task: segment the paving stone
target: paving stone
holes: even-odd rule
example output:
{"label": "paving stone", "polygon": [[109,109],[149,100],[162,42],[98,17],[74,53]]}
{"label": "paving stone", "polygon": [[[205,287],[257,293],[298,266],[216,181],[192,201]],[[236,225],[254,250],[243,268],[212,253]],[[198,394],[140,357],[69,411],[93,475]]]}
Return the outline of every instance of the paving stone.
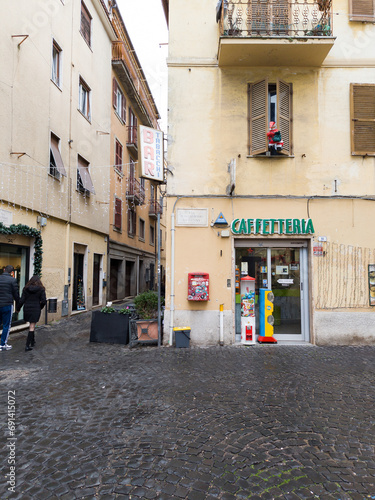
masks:
{"label": "paving stone", "polygon": [[[13,498],[31,499],[58,498],[136,498],[228,500],[232,498],[259,498],[263,500],[307,498],[364,500],[375,495],[375,463],[373,451],[373,402],[375,398],[375,371],[368,368],[375,365],[375,347],[254,346],[251,350],[235,347],[191,348],[183,351],[170,348],[142,347],[132,350],[125,346],[89,343],[90,312],[37,329],[42,355],[25,358],[23,334],[14,334],[13,349],[2,360],[0,378],[16,391],[19,409],[17,453],[18,491]],[[7,459],[0,450],[2,464]],[[17,371],[25,375],[18,378]]]}

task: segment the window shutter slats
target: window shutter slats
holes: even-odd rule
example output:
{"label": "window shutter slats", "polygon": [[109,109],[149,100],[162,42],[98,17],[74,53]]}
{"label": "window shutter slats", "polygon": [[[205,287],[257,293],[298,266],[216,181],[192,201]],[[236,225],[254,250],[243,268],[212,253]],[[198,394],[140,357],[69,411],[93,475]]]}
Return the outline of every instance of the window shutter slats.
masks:
{"label": "window shutter slats", "polygon": [[375,155],[375,84],[351,84],[350,90],[351,126],[351,147],[352,155]]}
{"label": "window shutter slats", "polygon": [[116,110],[117,104],[117,82],[115,78],[113,78],[113,97],[112,95],[113,101],[113,106]]}
{"label": "window shutter slats", "polygon": [[375,21],[375,0],[350,0],[350,15],[349,17],[351,21]]}
{"label": "window shutter slats", "polygon": [[122,200],[118,198],[115,198],[115,208],[114,221],[114,225],[117,229],[121,229],[122,225]]}
{"label": "window shutter slats", "polygon": [[122,97],[122,106],[121,115],[122,119],[126,124],[126,99],[124,95]]}
{"label": "window shutter slats", "polygon": [[293,150],[292,143],[292,84],[289,84],[280,80],[277,80],[277,126],[281,133],[281,137],[284,142],[284,146],[280,153],[290,156]]}
{"label": "window shutter slats", "polygon": [[267,146],[268,114],[268,80],[266,79],[249,85],[249,107],[250,137],[250,155],[255,155],[263,153],[267,151]]}

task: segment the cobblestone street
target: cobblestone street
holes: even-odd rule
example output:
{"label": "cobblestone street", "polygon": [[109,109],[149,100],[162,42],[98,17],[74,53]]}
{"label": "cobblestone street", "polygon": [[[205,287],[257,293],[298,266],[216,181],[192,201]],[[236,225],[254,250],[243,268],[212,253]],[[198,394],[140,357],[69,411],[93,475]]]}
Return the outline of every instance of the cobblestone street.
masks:
{"label": "cobblestone street", "polygon": [[[245,499],[360,499],[375,498],[375,347],[264,346],[183,349],[148,347],[130,349],[126,346],[89,343],[90,314],[86,313],[52,326],[40,326],[36,333],[36,346],[32,352],[24,352],[25,333],[11,334],[12,350],[0,353],[2,436],[0,497],[27,500],[91,498],[102,499]],[[8,401],[14,390],[16,404],[15,423],[15,493],[9,492],[10,452]]]}

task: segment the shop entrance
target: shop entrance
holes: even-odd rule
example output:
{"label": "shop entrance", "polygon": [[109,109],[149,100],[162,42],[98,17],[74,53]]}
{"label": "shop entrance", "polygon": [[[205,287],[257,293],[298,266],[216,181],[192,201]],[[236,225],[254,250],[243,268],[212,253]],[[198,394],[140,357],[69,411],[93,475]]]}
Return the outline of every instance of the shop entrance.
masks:
{"label": "shop entrance", "polygon": [[[259,335],[259,288],[270,288],[274,295],[274,337],[279,341],[309,341],[308,304],[308,277],[307,254],[307,243],[303,242],[264,242],[259,243],[239,241],[236,245],[236,285],[241,276],[249,275],[255,279],[255,294],[256,334]],[[236,286],[236,341],[240,341],[241,325],[241,304],[239,287]]]}

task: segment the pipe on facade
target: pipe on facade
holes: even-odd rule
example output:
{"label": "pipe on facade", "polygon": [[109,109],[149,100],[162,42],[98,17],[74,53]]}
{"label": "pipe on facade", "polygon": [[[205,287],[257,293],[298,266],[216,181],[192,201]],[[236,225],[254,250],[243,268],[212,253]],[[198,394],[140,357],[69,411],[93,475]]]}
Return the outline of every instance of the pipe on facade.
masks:
{"label": "pipe on facade", "polygon": [[178,197],[175,202],[172,210],[171,217],[171,268],[170,291],[170,326],[169,345],[172,346],[173,344],[173,338],[174,316],[174,284],[175,262],[175,214],[174,212],[176,205],[180,198]]}
{"label": "pipe on facade", "polygon": [[223,308],[224,304],[220,304],[219,322],[220,340],[220,346],[223,346],[224,344],[224,334],[223,315]]}

